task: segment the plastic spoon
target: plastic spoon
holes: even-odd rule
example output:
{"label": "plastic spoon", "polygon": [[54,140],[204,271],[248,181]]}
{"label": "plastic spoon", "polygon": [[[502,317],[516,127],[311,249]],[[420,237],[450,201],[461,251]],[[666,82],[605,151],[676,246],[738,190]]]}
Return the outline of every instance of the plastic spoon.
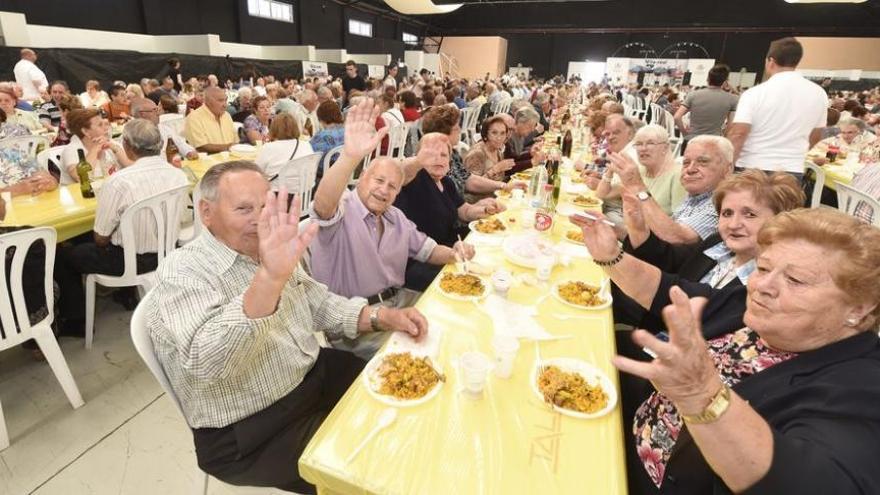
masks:
{"label": "plastic spoon", "polygon": [[386,408],[379,417],[377,423],[360,444],[349,456],[346,460],[346,464],[350,463],[379,431],[386,428],[394,422],[397,416],[397,409],[393,408]]}

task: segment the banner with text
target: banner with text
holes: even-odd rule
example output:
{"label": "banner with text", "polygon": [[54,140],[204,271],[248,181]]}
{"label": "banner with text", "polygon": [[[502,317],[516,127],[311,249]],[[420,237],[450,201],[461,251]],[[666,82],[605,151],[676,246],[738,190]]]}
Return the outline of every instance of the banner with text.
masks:
{"label": "banner with text", "polygon": [[327,63],[323,62],[304,61],[302,62],[303,68],[303,73],[304,77],[326,77],[329,75]]}
{"label": "banner with text", "polygon": [[368,77],[382,80],[385,76],[385,67],[381,65],[368,65]]}

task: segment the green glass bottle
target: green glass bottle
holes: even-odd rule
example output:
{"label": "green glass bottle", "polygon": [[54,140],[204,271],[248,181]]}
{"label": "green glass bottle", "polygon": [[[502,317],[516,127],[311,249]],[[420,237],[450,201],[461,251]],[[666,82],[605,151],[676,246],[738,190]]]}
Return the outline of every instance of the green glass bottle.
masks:
{"label": "green glass bottle", "polygon": [[85,151],[79,148],[78,153],[79,161],[76,167],[77,175],[79,179],[81,191],[83,198],[94,198],[95,194],[91,184],[89,175],[92,170],[92,167],[85,157]]}

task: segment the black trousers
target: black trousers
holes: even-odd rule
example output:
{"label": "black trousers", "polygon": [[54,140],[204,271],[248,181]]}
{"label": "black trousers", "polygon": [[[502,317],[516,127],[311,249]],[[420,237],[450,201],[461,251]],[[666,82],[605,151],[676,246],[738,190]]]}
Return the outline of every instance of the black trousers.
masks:
{"label": "black trousers", "polygon": [[298,471],[298,460],[309,441],[327,416],[364,367],[365,362],[351,353],[333,349],[322,348],[314,365],[297,388],[267,408],[249,417],[222,428],[192,429],[199,468],[217,478],[232,485],[273,487],[289,491],[314,494],[316,488],[301,478]]}
{"label": "black trousers", "polygon": [[[60,296],[59,305],[61,320],[74,321],[85,319],[85,293],[82,275],[94,273],[110,275],[121,275],[124,270],[124,257],[122,248],[111,244],[104,247],[99,247],[91,241],[82,244],[59,246],[58,254],[56,258],[54,277],[60,288]],[[155,270],[157,265],[157,255],[153,253],[137,255],[137,273],[145,273]]]}

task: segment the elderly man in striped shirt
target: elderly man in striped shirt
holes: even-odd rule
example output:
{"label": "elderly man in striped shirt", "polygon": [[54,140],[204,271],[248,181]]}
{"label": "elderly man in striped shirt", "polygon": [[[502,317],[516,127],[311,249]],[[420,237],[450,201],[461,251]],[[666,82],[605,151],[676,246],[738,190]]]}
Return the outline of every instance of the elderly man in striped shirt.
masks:
{"label": "elderly man in striped shirt", "polygon": [[[92,241],[70,246],[63,246],[59,251],[56,263],[55,278],[61,289],[59,304],[61,315],[61,334],[84,336],[85,298],[82,274],[97,273],[111,275],[122,275],[124,268],[124,259],[121,232],[119,228],[122,215],[126,209],[138,201],[187,183],[186,174],[170,165],[160,153],[163,144],[160,131],[156,125],[146,119],[134,119],[125,126],[123,132],[123,149],[132,164],[123,168],[105,180],[99,192]],[[147,215],[136,220],[134,231],[137,249],[137,272],[142,273],[153,271],[157,265],[158,236],[154,220]],[[114,298],[129,309],[134,309],[137,303],[135,288],[118,289]]]}
{"label": "elderly man in striped shirt", "polygon": [[299,197],[293,201],[293,210],[288,213],[286,188],[276,197],[259,167],[249,161],[217,164],[202,178],[199,212],[206,229],[196,240],[169,254],[158,271],[152,306],[147,309],[150,332],[158,358],[178,398],[193,434],[199,467],[214,476],[233,485],[272,486],[305,494],[316,490],[299,476],[296,462],[311,437],[366,364],[350,352],[320,347],[314,333],[322,331],[331,339],[376,331],[401,330],[419,339],[428,332],[426,319],[416,310],[369,306],[364,298],[345,298],[334,294],[299,268],[299,261],[318,231],[317,224],[299,230]]}

